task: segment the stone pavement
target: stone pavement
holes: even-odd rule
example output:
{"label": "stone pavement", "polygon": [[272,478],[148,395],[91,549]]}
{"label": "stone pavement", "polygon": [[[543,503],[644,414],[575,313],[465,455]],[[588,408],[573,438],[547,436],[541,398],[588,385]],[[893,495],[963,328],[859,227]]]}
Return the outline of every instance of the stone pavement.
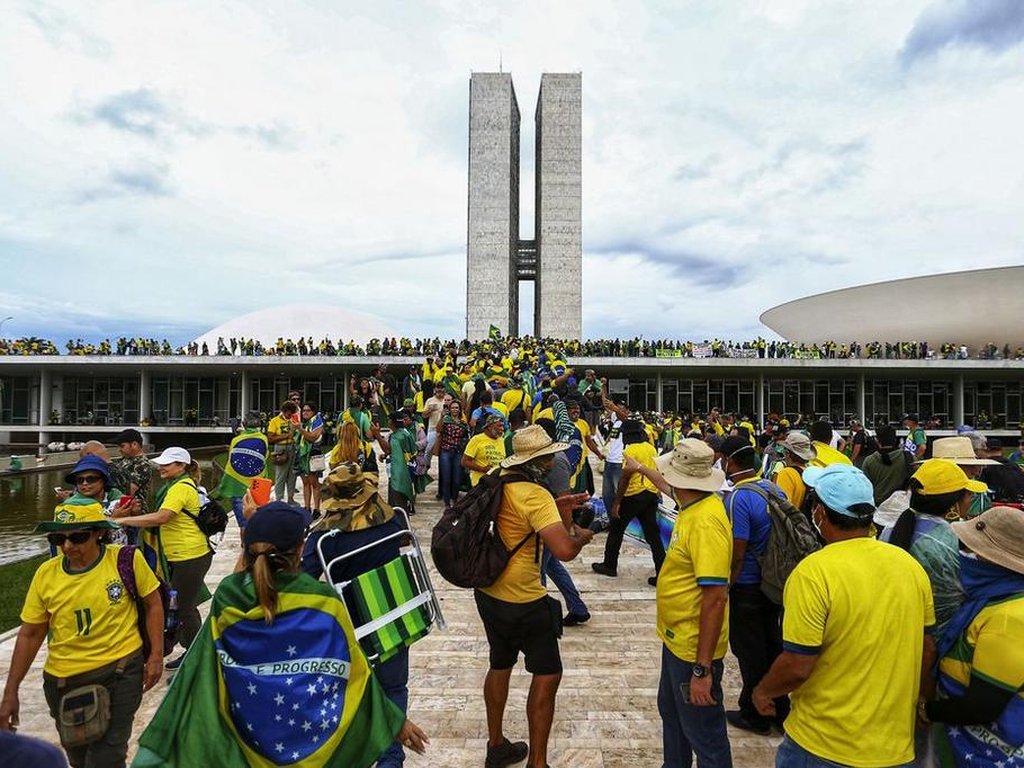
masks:
{"label": "stone pavement", "polygon": [[[574,562],[567,564],[593,617],[586,625],[565,628],[561,646],[564,668],[549,751],[549,763],[560,768],[658,768],[661,764],[661,724],[656,702],[660,660],[660,642],[655,631],[655,591],[645,580],[654,572],[648,549],[625,540],[616,579],[596,575],[589,566],[603,556],[604,535],[598,535]],[[453,587],[431,572],[447,620],[447,631],[435,631],[411,650],[410,717],[428,733],[431,743],[426,757],[410,755],[405,764],[411,768],[459,768],[483,765],[487,732],[481,685],[487,666],[487,646],[470,591]],[[42,695],[41,671],[45,656],[45,645],[21,688],[21,732],[57,743],[57,735]],[[762,737],[729,728],[736,768],[766,768],[772,765],[780,736]],[[525,704],[530,678],[520,664],[513,674],[505,719],[506,735],[513,740],[526,739]],[[233,526],[218,549],[206,581],[211,590],[232,569],[240,547],[237,530]],[[429,548],[430,530],[442,511],[431,486],[420,498],[419,513],[411,519],[422,546]],[[145,696],[134,725],[136,738],[157,708],[168,687],[163,680]],[[735,658],[726,659],[725,706],[734,708],[740,685]],[[0,680],[6,678],[14,642],[13,634],[0,643]]]}

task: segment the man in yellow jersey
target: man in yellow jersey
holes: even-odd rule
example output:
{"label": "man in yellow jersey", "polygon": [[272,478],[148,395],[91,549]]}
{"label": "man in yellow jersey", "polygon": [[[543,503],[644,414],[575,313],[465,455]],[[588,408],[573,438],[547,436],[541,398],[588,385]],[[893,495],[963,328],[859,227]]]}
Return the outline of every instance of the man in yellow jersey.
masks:
{"label": "man in yellow jersey", "polygon": [[852,466],[851,460],[840,450],[832,446],[834,431],[828,422],[820,420],[811,423],[808,429],[808,433],[815,450],[815,458],[809,462],[810,466],[823,467],[838,464]]}
{"label": "man in yellow jersey", "polygon": [[724,472],[713,467],[715,452],[701,440],[687,438],[677,443],[672,452],[656,459],[656,471],[641,465],[637,472],[675,499],[680,509],[663,565],[657,579],[657,631],[663,643],[658,705],[663,725],[663,765],[667,768],[689,768],[695,755],[699,768],[731,768],[732,763],[723,702],[722,678],[728,638],[727,598],[732,556],[732,534],[723,503],[716,494],[724,482]]}
{"label": "man in yellow jersey", "polygon": [[[551,469],[553,454],[570,447],[552,440],[542,427],[533,425],[514,434],[512,455],[501,462],[502,471],[522,475],[524,480],[504,485],[496,527],[505,545],[512,553],[507,567],[492,585],[473,592],[489,645],[489,668],[483,685],[488,727],[488,741],[485,768],[502,768],[522,761],[525,757],[530,768],[544,768],[547,764],[547,747],[562,670],[558,642],[562,629],[560,604],[548,595],[540,580],[540,543],[560,561],[571,561],[592,538],[592,532],[572,524],[571,509],[586,499],[581,495],[565,495],[556,500],[542,483]],[[529,742],[510,742],[504,735],[502,723],[512,669],[522,652],[527,671],[533,676],[527,703]]]}
{"label": "man in yellow jersey", "polygon": [[770,718],[776,715],[774,699],[791,693],[792,709],[784,725],[786,735],[776,755],[776,767],[840,765],[862,768],[906,765],[915,759],[914,730],[922,678],[931,671],[936,649],[930,634],[935,624],[932,592],[926,572],[905,550],[876,540],[870,533],[875,510],[872,485],[862,471],[851,466],[838,464],[824,468],[808,467],[802,478],[816,493],[811,517],[827,546],[803,559],[790,574],[784,590],[783,651],[752,694],[759,713]]}
{"label": "man in yellow jersey", "polygon": [[295,493],[294,470],[295,450],[293,417],[298,411],[297,405],[292,400],[287,400],[282,404],[279,414],[270,419],[266,431],[270,452],[270,461],[273,467],[275,498],[289,503],[293,501]]}
{"label": "man in yellow jersey", "polygon": [[500,463],[506,457],[505,442],[502,436],[504,432],[504,422],[499,415],[492,414],[487,417],[483,432],[473,436],[468,442],[464,451],[462,459],[462,467],[470,472],[471,485],[476,486],[482,476]]}

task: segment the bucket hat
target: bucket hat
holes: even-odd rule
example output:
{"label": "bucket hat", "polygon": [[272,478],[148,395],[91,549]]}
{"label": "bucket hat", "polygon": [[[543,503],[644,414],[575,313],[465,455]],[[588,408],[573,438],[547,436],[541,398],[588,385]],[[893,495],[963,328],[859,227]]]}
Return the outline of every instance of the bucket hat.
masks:
{"label": "bucket hat", "polygon": [[997,460],[977,458],[971,439],[965,436],[952,436],[935,440],[932,445],[932,458],[952,461],[958,465],[971,466],[997,465]]}
{"label": "bucket hat", "polygon": [[952,524],[952,529],[963,544],[982,558],[1017,573],[1024,574],[1024,512],[1015,508],[1003,506],[995,506],[973,519]]}
{"label": "bucket hat", "polygon": [[798,457],[806,461],[813,460],[817,455],[817,451],[806,434],[799,432],[788,432],[782,443],[783,448],[789,451]]}
{"label": "bucket hat", "polygon": [[58,506],[55,512],[53,520],[41,522],[35,527],[34,532],[39,533],[90,528],[118,529],[120,526],[105,516],[99,503],[91,502],[82,504],[66,503]]}
{"label": "bucket hat", "polygon": [[64,478],[66,483],[73,484],[77,475],[89,471],[96,471],[104,477],[106,486],[110,485],[110,477],[109,468],[106,462],[97,455],[89,454],[80,459]]}
{"label": "bucket hat", "polygon": [[932,458],[922,463],[911,477],[921,484],[922,488],[920,492],[924,495],[940,495],[957,491],[966,490],[976,493],[982,493],[988,490],[988,486],[983,482],[970,479],[959,466],[949,459]]}
{"label": "bucket hat", "polygon": [[324,484],[325,497],[321,505],[324,516],[313,525],[312,530],[335,529],[346,531],[356,531],[374,527],[385,523],[394,517],[394,510],[382,500],[378,493],[378,475],[371,473],[363,473],[357,463],[347,462],[333,468]]}
{"label": "bucket hat", "polygon": [[656,465],[667,483],[674,488],[711,492],[719,490],[725,481],[724,471],[713,467],[715,453],[713,449],[700,439],[686,438],[676,444],[672,452],[656,459]]}
{"label": "bucket hat", "polygon": [[524,428],[514,433],[512,440],[513,453],[499,463],[502,468],[508,468],[520,465],[537,458],[563,451],[569,448],[568,443],[554,441],[540,425],[533,425]]}

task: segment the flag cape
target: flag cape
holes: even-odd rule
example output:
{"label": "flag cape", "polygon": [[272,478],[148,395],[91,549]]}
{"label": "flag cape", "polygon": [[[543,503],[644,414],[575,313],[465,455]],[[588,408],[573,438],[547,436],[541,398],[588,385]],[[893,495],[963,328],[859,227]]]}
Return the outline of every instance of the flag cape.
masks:
{"label": "flag cape", "polygon": [[133,768],[216,765],[266,767],[295,765],[336,768],[367,768],[390,745],[404,722],[404,714],[383,694],[357,642],[347,613],[333,589],[303,573],[278,576],[279,611],[272,625],[266,625],[249,573],[239,573],[226,577],[215,594],[210,616],[188,653],[157,713],[140,738]]}
{"label": "flag cape", "polygon": [[223,476],[214,496],[224,499],[244,496],[255,478],[266,476],[268,445],[267,437],[257,429],[247,429],[235,437],[230,444],[226,460],[223,465]]}

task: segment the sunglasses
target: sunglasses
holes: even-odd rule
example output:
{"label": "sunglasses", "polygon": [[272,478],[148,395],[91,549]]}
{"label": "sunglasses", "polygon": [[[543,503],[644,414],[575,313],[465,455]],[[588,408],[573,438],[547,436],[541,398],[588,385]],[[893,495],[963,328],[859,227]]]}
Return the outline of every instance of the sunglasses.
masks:
{"label": "sunglasses", "polygon": [[90,483],[88,484],[99,482],[103,480],[103,477],[99,475],[81,475],[74,478],[74,484]]}
{"label": "sunglasses", "polygon": [[64,545],[65,541],[69,541],[72,545],[81,545],[87,542],[92,535],[92,531],[77,531],[68,534],[58,533],[51,533],[47,535],[47,539],[50,544],[58,548]]}

